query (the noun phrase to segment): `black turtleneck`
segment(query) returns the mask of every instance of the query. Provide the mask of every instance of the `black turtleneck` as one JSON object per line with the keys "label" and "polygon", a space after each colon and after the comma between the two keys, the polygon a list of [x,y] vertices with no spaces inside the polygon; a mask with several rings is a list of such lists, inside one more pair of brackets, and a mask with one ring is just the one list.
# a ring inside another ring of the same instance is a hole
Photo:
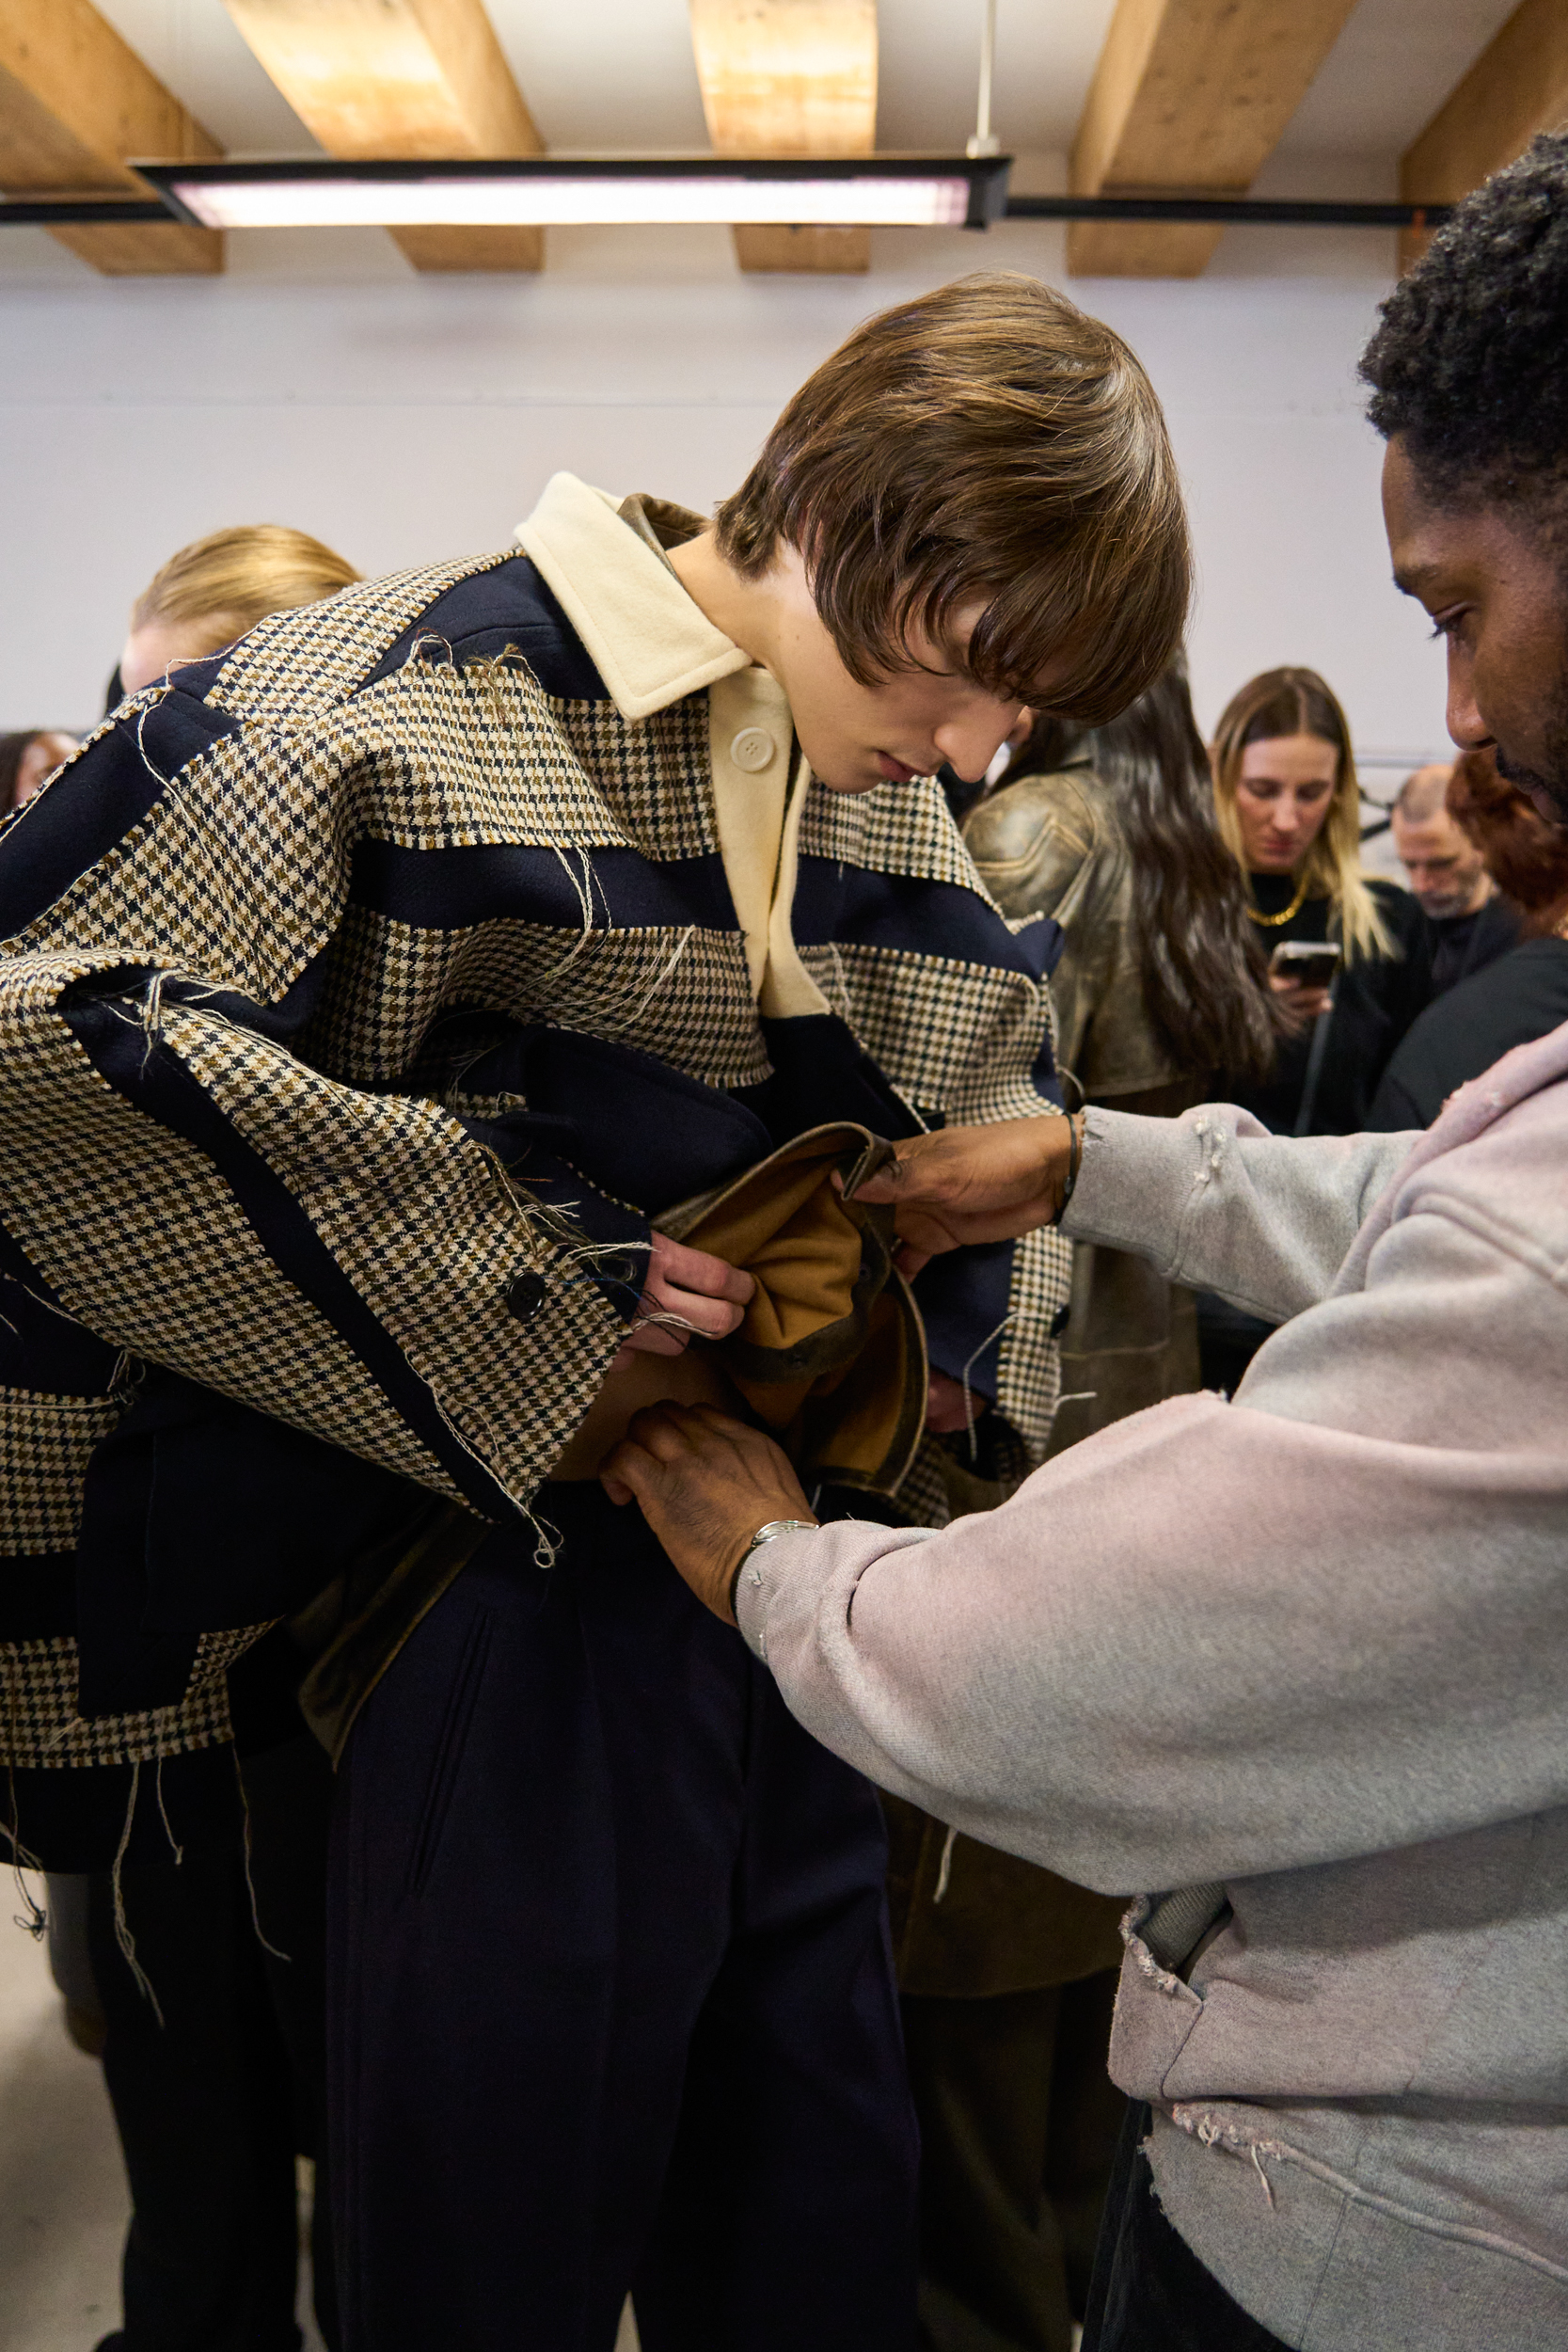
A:
{"label": "black turtleneck", "polygon": [[[1393,958],[1360,958],[1341,966],[1334,983],[1331,1022],[1308,1132],[1353,1133],[1361,1130],[1384,1067],[1431,993],[1431,929],[1414,896],[1381,878],[1369,883],[1397,951]],[[1282,1041],[1268,1077],[1261,1081],[1222,1077],[1213,1089],[1215,1097],[1238,1102],[1275,1133],[1293,1134],[1300,1109],[1311,1039],[1310,1029]],[[1256,927],[1265,959],[1281,941],[1338,941],[1338,930],[1331,901],[1323,896],[1307,898],[1289,920]],[[1251,901],[1260,915],[1281,915],[1293,899],[1297,883],[1291,875],[1258,873],[1247,876]]]}

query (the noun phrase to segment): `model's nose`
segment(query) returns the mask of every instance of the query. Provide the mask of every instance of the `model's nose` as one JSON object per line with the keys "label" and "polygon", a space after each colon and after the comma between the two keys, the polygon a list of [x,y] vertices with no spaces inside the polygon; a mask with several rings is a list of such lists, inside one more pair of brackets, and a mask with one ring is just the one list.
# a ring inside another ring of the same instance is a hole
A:
{"label": "model's nose", "polygon": [[1007,739],[1018,716],[1017,709],[993,709],[944,724],[936,731],[932,739],[943,761],[965,782],[982,781],[993,758]]}

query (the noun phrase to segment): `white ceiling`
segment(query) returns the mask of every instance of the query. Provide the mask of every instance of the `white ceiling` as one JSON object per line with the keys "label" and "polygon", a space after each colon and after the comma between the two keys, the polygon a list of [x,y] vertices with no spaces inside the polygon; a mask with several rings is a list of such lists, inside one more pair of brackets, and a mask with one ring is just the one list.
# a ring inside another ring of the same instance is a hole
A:
{"label": "white ceiling", "polygon": [[[546,144],[566,149],[703,148],[706,140],[683,0],[487,0],[490,16]],[[1340,157],[1389,168],[1511,11],[1515,0],[1362,0],[1276,151],[1284,167]],[[241,152],[296,152],[315,145],[256,62],[218,0],[96,0],[96,5],[225,147]],[[1062,152],[1069,145],[1116,0],[999,0],[994,125],[1005,145],[1025,154]],[[879,143],[885,148],[953,148],[973,126],[982,0],[879,0],[880,52]]]}

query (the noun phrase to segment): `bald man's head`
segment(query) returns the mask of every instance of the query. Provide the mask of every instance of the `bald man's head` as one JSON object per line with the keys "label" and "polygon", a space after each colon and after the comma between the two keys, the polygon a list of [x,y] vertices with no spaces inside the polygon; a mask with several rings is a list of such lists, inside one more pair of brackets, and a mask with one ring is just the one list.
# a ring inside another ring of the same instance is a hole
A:
{"label": "bald man's head", "polygon": [[1431,763],[1420,767],[1407,775],[1393,805],[1409,823],[1424,825],[1445,810],[1447,787],[1452,773],[1452,763]]}
{"label": "bald man's head", "polygon": [[1448,813],[1445,795],[1453,771],[1450,764],[1433,763],[1419,768],[1405,779],[1392,810],[1392,832],[1397,855],[1405,868],[1410,887],[1429,916],[1438,921],[1475,913],[1493,893],[1481,852]]}

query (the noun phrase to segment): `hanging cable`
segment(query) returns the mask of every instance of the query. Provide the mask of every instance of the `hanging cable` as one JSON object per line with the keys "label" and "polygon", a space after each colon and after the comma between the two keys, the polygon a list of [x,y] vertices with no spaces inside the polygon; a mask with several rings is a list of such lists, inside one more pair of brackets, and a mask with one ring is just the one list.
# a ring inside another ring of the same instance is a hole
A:
{"label": "hanging cable", "polygon": [[1000,142],[991,130],[991,109],[995,41],[996,0],[984,0],[985,10],[982,31],[975,133],[967,140],[966,152],[971,159],[979,159],[996,155],[1000,151]]}

